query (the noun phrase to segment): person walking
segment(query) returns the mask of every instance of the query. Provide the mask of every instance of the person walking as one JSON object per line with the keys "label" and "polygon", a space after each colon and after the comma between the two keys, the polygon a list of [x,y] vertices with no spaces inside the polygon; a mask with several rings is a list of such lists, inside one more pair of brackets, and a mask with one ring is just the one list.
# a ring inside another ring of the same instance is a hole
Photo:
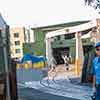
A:
{"label": "person walking", "polygon": [[63,56],[62,57],[64,61],[67,72],[69,69],[69,57],[68,59],[67,55],[65,55]]}
{"label": "person walking", "polygon": [[100,100],[100,42],[96,44],[95,47],[97,56],[93,59],[92,71],[93,77],[93,93],[95,96],[95,100]]}
{"label": "person walking", "polygon": [[62,58],[63,58],[66,69],[66,75],[67,81],[71,81],[69,79],[69,72],[68,74],[69,68],[69,57],[68,59],[67,55],[63,55]]}
{"label": "person walking", "polygon": [[52,71],[55,71],[57,63],[54,57],[53,56],[50,60],[50,64]]}

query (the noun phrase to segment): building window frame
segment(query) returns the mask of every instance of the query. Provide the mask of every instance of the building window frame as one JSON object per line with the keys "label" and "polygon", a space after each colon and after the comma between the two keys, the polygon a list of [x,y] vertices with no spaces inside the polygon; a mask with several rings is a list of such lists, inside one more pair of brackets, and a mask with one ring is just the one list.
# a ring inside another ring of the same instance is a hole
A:
{"label": "building window frame", "polygon": [[71,34],[65,34],[64,37],[65,40],[70,39],[71,39],[75,38],[75,34],[73,33],[69,33]]}
{"label": "building window frame", "polygon": [[57,40],[61,40],[61,36],[59,34],[57,37]]}
{"label": "building window frame", "polygon": [[20,41],[15,41],[15,46],[16,46],[20,45]]}
{"label": "building window frame", "polygon": [[14,34],[14,38],[19,38],[19,33],[17,32],[15,33]]}
{"label": "building window frame", "polygon": [[18,47],[18,49],[15,49],[15,53],[17,54],[21,53],[21,51]]}

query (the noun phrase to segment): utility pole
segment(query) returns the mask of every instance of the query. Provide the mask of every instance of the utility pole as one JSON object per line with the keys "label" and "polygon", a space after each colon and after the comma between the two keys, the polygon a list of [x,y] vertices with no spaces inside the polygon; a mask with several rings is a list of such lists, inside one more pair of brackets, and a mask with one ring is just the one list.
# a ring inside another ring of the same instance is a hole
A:
{"label": "utility pole", "polygon": [[7,100],[11,100],[10,90],[10,86],[9,75],[8,62],[7,48],[6,46],[7,44],[6,40],[7,42],[6,33],[6,28],[7,27],[3,28],[1,32],[2,40],[3,53],[4,57],[5,68],[6,78],[6,84],[7,88],[6,86],[7,96]]}
{"label": "utility pole", "polygon": [[75,36],[76,38],[76,57],[75,68],[75,72],[78,77],[81,75],[81,69],[83,65],[84,58],[83,54],[83,50],[81,37],[81,33],[80,32],[76,32]]}

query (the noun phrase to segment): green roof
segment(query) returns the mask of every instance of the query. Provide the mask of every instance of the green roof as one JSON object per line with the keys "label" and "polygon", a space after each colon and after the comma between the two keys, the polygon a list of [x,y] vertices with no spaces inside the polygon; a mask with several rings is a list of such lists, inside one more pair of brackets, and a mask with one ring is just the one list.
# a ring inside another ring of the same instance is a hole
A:
{"label": "green roof", "polygon": [[31,28],[33,30],[39,29],[45,31],[52,31],[60,29],[67,27],[70,27],[78,25],[89,22],[89,20],[87,21],[78,21],[66,23],[61,24],[51,25],[39,27]]}

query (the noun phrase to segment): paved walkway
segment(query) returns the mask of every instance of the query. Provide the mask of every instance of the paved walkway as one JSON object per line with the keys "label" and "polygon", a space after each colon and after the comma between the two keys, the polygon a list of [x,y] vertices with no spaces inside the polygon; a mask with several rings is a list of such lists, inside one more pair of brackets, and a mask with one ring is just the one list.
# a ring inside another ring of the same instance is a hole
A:
{"label": "paved walkway", "polygon": [[[52,79],[53,77],[57,77],[55,78],[60,77],[61,74],[61,78],[65,79],[68,78],[72,78],[76,77],[75,72],[75,65],[74,64],[70,64],[69,67],[69,71],[66,72],[66,68],[64,64],[60,65],[58,65],[55,70],[51,69],[48,73],[49,78]],[[63,76],[62,77],[62,75],[63,75]]]}
{"label": "paved walkway", "polygon": [[79,99],[74,99],[62,96],[54,95],[53,93],[53,95],[49,93],[45,93],[41,91],[31,88],[23,88],[19,89],[19,100],[77,100]]}
{"label": "paved walkway", "polygon": [[[24,84],[20,84],[18,85],[25,88],[21,88],[20,87],[21,91],[26,91],[26,93],[28,89],[28,91],[31,90],[33,91],[33,96],[35,92],[34,90],[36,90],[36,93],[38,90],[38,94],[36,94],[35,98],[38,98],[38,96],[42,97],[40,98],[42,99],[33,99],[36,100],[49,100],[53,99],[52,100],[67,100],[67,99],[70,100],[91,100],[90,95],[91,97],[92,91],[91,93],[92,89],[91,86],[87,86],[80,84],[73,84],[69,78],[70,77],[73,81],[73,77],[75,80],[75,74],[73,70],[74,69],[73,65],[72,67],[68,73],[67,73],[65,68],[64,65],[59,65],[61,66],[57,66],[56,70],[52,71],[51,69],[48,73],[49,79],[48,77],[40,81],[27,82]],[[24,94],[21,93],[23,92],[18,93],[21,95],[23,95],[22,97],[24,97],[25,92]],[[58,97],[62,97],[62,99],[58,99]],[[31,99],[26,99],[29,100],[33,100]],[[53,95],[54,97],[54,99],[53,98],[52,99]],[[50,98],[50,99],[48,98],[50,97],[52,98]],[[38,95],[39,94],[40,94],[42,95]]]}

